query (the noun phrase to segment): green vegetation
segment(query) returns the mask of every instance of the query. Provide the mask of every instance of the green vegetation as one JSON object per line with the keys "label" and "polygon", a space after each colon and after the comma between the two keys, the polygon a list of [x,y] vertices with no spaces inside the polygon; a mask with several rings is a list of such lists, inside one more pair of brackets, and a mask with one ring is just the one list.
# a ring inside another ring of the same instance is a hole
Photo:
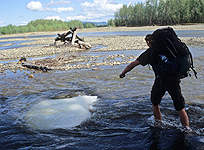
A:
{"label": "green vegetation", "polygon": [[85,23],[84,26],[86,28],[92,28],[96,27],[94,23]]}
{"label": "green vegetation", "polygon": [[27,24],[28,25],[22,26],[15,26],[11,24],[7,25],[9,26],[0,27],[0,35],[8,34],[23,33],[30,32],[47,31],[52,31],[69,30],[71,28],[77,27],[80,28],[89,28],[96,27],[95,25],[90,23],[84,24],[80,21],[78,20],[74,20],[67,22],[65,22],[61,20],[51,20],[37,19],[39,20],[32,21]]}
{"label": "green vegetation", "polygon": [[111,20],[108,20],[108,25],[111,26],[115,27],[115,23],[113,19],[109,19]]}
{"label": "green vegetation", "polygon": [[177,24],[194,23],[204,23],[204,1],[202,0],[148,0],[144,3],[139,3],[132,5],[129,6],[125,5],[115,13],[115,18],[114,20],[110,20],[108,21],[108,25],[117,26],[136,26],[157,25],[173,25]]}

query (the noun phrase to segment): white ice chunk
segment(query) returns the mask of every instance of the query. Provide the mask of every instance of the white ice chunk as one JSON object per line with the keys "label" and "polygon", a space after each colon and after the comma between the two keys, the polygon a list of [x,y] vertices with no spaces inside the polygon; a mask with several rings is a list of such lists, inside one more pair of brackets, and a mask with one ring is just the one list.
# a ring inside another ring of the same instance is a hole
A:
{"label": "white ice chunk", "polygon": [[96,101],[97,100],[97,96],[78,96],[78,97],[63,99],[48,100],[42,101],[32,107],[27,113],[25,117],[26,123],[27,126],[35,130],[51,130],[59,128],[66,129],[79,125],[79,124],[87,119],[91,116],[89,109],[92,103]]}

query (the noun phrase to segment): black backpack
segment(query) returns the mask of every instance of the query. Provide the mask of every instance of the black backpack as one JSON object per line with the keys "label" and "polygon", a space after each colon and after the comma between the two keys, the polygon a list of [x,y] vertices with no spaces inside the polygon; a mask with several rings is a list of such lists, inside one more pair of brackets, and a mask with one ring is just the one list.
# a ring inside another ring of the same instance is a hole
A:
{"label": "black backpack", "polygon": [[192,55],[185,43],[181,42],[181,41],[177,36],[175,32],[172,28],[168,27],[168,28],[159,29],[153,32],[152,37],[152,53],[151,55],[155,66],[158,74],[164,76],[171,76],[178,75],[180,79],[190,76],[189,70],[192,69],[194,73],[196,78],[197,78],[197,73],[194,68],[193,63]]}

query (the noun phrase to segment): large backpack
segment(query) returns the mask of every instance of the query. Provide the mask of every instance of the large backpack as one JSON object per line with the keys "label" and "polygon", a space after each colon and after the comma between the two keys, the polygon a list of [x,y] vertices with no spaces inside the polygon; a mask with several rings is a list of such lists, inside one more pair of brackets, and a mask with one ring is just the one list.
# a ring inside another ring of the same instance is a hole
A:
{"label": "large backpack", "polygon": [[155,31],[152,35],[152,55],[154,63],[154,67],[156,63],[156,69],[158,74],[164,76],[171,76],[178,75],[180,79],[184,78],[190,75],[189,71],[192,69],[197,79],[197,73],[194,68],[193,63],[192,55],[185,43],[181,42],[181,41],[177,36],[175,32],[172,28],[168,27],[168,28],[159,29]]}

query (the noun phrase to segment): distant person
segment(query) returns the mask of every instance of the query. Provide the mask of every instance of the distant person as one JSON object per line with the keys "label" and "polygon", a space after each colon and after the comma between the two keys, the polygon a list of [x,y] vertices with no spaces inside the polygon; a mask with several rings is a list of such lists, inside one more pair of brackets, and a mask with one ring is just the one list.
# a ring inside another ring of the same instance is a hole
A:
{"label": "distant person", "polygon": [[189,123],[188,116],[186,112],[184,107],[185,103],[184,98],[181,93],[180,82],[180,80],[178,76],[173,76],[165,77],[165,78],[158,73],[157,69],[154,64],[158,60],[152,60],[151,53],[152,55],[151,51],[153,50],[151,43],[152,43],[151,34],[148,34],[145,38],[146,42],[149,47],[146,51],[141,54],[137,59],[129,64],[119,76],[121,77],[119,78],[124,78],[127,72],[131,71],[133,68],[141,64],[143,66],[150,64],[153,68],[153,70],[155,74],[155,80],[154,84],[152,88],[151,95],[151,101],[153,105],[153,111],[155,119],[160,121],[161,119],[161,114],[159,106],[160,102],[166,91],[168,92],[173,100],[175,108],[178,112],[180,117],[181,124],[188,129],[189,127]]}

